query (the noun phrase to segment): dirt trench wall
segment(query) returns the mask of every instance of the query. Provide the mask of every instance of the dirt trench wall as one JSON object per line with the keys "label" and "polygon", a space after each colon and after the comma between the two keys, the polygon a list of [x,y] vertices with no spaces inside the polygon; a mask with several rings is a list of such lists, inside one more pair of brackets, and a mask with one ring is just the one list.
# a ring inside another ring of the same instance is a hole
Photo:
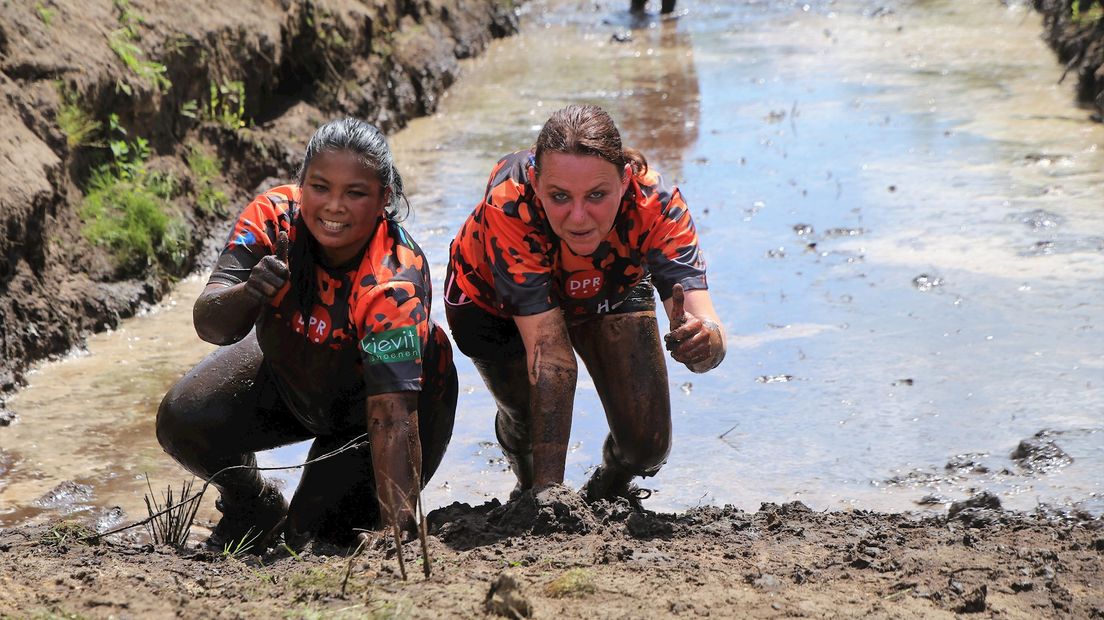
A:
{"label": "dirt trench wall", "polygon": [[1033,0],[1034,8],[1044,16],[1045,39],[1056,52],[1060,61],[1066,68],[1066,79],[1077,78],[1077,90],[1079,102],[1093,109],[1093,118],[1099,122],[1104,120],[1104,0]]}
{"label": "dirt trench wall", "polygon": [[[30,0],[0,5],[0,257],[0,396],[18,386],[29,363],[79,347],[85,334],[111,327],[167,291],[174,278],[194,270],[199,252],[262,181],[292,176],[305,141],[318,123],[343,113],[359,116],[390,132],[402,127],[408,119],[434,111],[438,97],[458,76],[458,60],[481,53],[492,39],[516,32],[515,0],[195,0]],[[81,208],[92,171],[112,160],[111,141],[147,140],[150,153],[144,166],[174,178],[178,190],[161,208],[185,224],[186,244],[169,266],[154,263],[121,269],[106,247],[89,242],[82,233]],[[215,180],[200,180],[185,161],[195,147],[211,153],[220,171]],[[201,182],[225,192],[229,207],[213,212],[195,204]],[[72,130],[62,119],[77,109],[96,129],[74,143]],[[112,114],[121,129],[111,130]]]}

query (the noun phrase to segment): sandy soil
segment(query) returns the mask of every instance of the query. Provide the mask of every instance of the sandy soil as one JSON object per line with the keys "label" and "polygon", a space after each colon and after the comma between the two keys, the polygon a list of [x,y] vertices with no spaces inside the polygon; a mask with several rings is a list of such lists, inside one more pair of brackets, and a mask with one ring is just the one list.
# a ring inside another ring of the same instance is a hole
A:
{"label": "sandy soil", "polygon": [[624,501],[587,506],[575,492],[553,487],[538,500],[529,495],[504,506],[495,501],[475,508],[458,503],[429,514],[429,577],[423,571],[422,546],[415,540],[402,545],[407,580],[403,579],[394,546],[382,535],[355,556],[347,549],[309,546],[294,556],[280,547],[261,557],[245,554],[234,557],[193,543],[183,550],[145,544],[130,532],[108,540],[81,542],[75,525],[12,529],[0,534],[0,617],[96,618],[207,617],[504,617],[566,618],[721,617],[811,617],[940,618],[967,614],[998,618],[1104,618],[1104,521],[1086,515],[1006,512],[992,506],[995,498],[985,495],[953,506],[947,516],[812,511],[800,503],[765,504],[753,514],[731,508],[704,507],[677,515],[632,510]]}

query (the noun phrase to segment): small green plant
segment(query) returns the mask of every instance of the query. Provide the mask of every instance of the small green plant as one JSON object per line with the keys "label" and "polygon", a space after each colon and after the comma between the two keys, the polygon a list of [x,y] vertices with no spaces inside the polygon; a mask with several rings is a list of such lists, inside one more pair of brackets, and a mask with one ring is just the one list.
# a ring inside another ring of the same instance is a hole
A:
{"label": "small green plant", "polygon": [[46,546],[62,546],[66,544],[83,540],[88,541],[90,545],[98,542],[95,537],[97,532],[91,528],[75,521],[62,521],[53,525],[41,535],[39,543]]}
{"label": "small green plant", "polygon": [[127,181],[140,179],[146,175],[145,162],[150,157],[150,150],[148,140],[139,136],[129,143],[126,139],[128,132],[121,124],[117,114],[113,113],[109,116],[108,127],[108,138],[107,146],[111,154],[111,162],[98,171],[102,176],[109,175]]}
{"label": "small green plant", "polygon": [[244,85],[242,81],[225,81],[220,84],[211,81],[209,88],[209,97],[205,113],[205,118],[213,121],[231,130],[235,130],[246,127],[245,111],[246,97]]}
{"label": "small green plant", "polygon": [[287,588],[295,593],[298,601],[312,600],[343,595],[343,576],[340,571],[334,570],[327,566],[307,568],[307,570],[289,575],[286,579]]}
{"label": "small green plant", "polygon": [[57,114],[57,122],[59,127],[65,135],[67,143],[70,149],[92,145],[103,124],[94,119],[82,106],[76,93],[67,89],[59,81],[58,86],[62,99],[62,103]]}
{"label": "small green plant", "polygon": [[113,0],[113,7],[119,13],[118,18],[118,22],[129,38],[134,39],[140,38],[137,28],[144,20],[137,14],[131,10],[129,0]]}
{"label": "small green plant", "polygon": [[563,598],[567,597],[578,598],[593,594],[597,591],[591,575],[587,570],[580,568],[574,568],[567,571],[545,586],[544,590],[547,595],[554,598]]}
{"label": "small green plant", "polygon": [[52,20],[56,14],[56,10],[47,8],[40,2],[35,2],[34,9],[40,20],[48,27],[51,25]]}
{"label": "small green plant", "polygon": [[[166,56],[177,55],[184,55],[185,51],[195,46],[195,41],[188,35],[181,33],[175,33],[168,38],[164,43],[163,49]],[[204,62],[207,58],[203,58],[200,62]]]}
{"label": "small green plant", "polygon": [[1074,24],[1079,25],[1095,25],[1104,15],[1104,0],[1073,0],[1071,4],[1071,19]]}
{"label": "small green plant", "polygon": [[198,103],[194,100],[190,100],[184,102],[181,106],[180,112],[181,116],[197,120],[199,120]]}
{"label": "small green plant", "polygon": [[196,203],[205,214],[222,213],[228,199],[225,193],[216,186],[221,170],[221,163],[216,156],[209,154],[204,148],[197,144],[192,144],[186,156],[186,161],[194,179],[196,191]]}
{"label": "small green plant", "polygon": [[182,549],[187,542],[191,526],[200,503],[201,495],[197,494],[193,496],[192,489],[193,479],[182,484],[179,494],[179,504],[174,498],[172,486],[168,487],[163,497],[164,505],[159,504],[155,496],[147,474],[146,478],[149,495],[143,496],[150,519],[146,524],[147,531],[155,544],[165,544]]}
{"label": "small green plant", "polygon": [[254,534],[254,528],[251,527],[240,539],[227,541],[224,545],[222,553],[222,557],[228,559],[238,559],[245,554],[249,552],[260,537],[262,532],[258,531]]}
{"label": "small green plant", "polygon": [[109,117],[109,139],[107,145],[112,159],[93,170],[79,214],[84,222],[83,233],[90,242],[110,248],[115,257],[118,268],[125,272],[141,272],[155,263],[177,268],[183,264],[190,233],[183,223],[166,215],[164,206],[176,192],[176,182],[170,175],[148,171],[145,164],[151,153],[148,141],[140,136],[128,142],[126,130],[120,125],[118,117],[114,114]]}
{"label": "small green plant", "polygon": [[[156,91],[163,92],[171,88],[171,82],[166,75],[168,69],[164,64],[145,59],[143,52],[137,43],[140,39],[139,25],[144,23],[141,17],[130,8],[129,0],[113,0],[113,6],[118,13],[117,21],[120,27],[109,35],[108,40],[109,46],[112,50],[134,74],[150,83]],[[116,83],[116,89],[128,95],[133,91],[125,80],[119,79]]]}
{"label": "small green plant", "polygon": [[[122,28],[112,32],[108,40],[109,46],[130,70],[139,77],[148,81],[159,92],[163,92],[171,88],[171,82],[166,75],[167,67],[159,62],[143,59],[143,52],[136,44],[130,30]],[[131,87],[121,80],[116,82],[118,88],[128,94]]]}
{"label": "small green plant", "polygon": [[302,561],[301,556],[294,550],[285,542],[281,545],[289,554],[293,558],[297,561]]}
{"label": "small green plant", "polygon": [[140,183],[98,172],[93,175],[89,191],[79,213],[85,222],[84,234],[93,243],[106,246],[111,249],[120,268],[127,271],[143,271],[154,262],[157,251],[168,230],[168,218],[161,208],[162,198]]}

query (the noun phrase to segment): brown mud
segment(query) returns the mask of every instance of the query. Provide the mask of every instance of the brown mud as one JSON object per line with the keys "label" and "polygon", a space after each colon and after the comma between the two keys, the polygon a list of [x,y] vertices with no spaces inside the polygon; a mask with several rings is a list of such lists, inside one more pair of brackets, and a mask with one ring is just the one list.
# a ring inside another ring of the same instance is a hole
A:
{"label": "brown mud", "polygon": [[[338,114],[355,114],[390,132],[435,109],[439,95],[458,77],[458,60],[480,53],[493,38],[516,33],[517,21],[512,0],[383,0],[367,3],[351,0],[266,0],[175,2],[167,0],[44,0],[0,4],[0,249],[0,396],[19,387],[30,363],[80,347],[86,334],[112,328],[145,304],[158,300],[178,278],[214,260],[210,244],[222,238],[230,219],[224,209],[203,209],[194,198],[206,181],[226,196],[226,204],[241,204],[266,180],[291,178],[304,144],[318,123]],[[175,178],[177,190],[162,210],[181,223],[181,243],[171,254],[145,264],[119,266],[105,247],[91,243],[82,235],[79,209],[94,168],[112,160],[111,141],[117,139],[133,147],[138,138],[149,141],[148,169]],[[216,159],[216,179],[203,180],[186,163],[189,152],[200,148]],[[111,113],[127,135],[111,131]],[[11,420],[0,415],[0,426]]]}
{"label": "brown mud", "polygon": [[765,504],[754,514],[727,507],[700,507],[679,515],[635,512],[623,500],[587,505],[575,492],[555,486],[537,500],[530,493],[505,507],[494,501],[476,508],[457,503],[429,514],[429,577],[417,539],[403,546],[405,582],[392,544],[381,534],[355,558],[348,549],[309,547],[294,556],[280,547],[264,556],[230,555],[193,546],[182,551],[145,544],[130,533],[94,543],[80,542],[77,527],[19,528],[0,533],[0,617],[133,618],[178,617],[262,618],[469,617],[649,618],[656,617],[1104,618],[1104,523],[1087,515],[1002,512],[995,497],[983,495],[953,507],[947,516],[812,511],[801,503]]}
{"label": "brown mud", "polygon": [[1099,122],[1104,122],[1104,3],[1099,0],[1033,0],[1033,7],[1044,16],[1044,38],[1057,54],[1066,71],[1064,78],[1075,77],[1077,81],[1077,96],[1080,103],[1093,110],[1092,117]]}

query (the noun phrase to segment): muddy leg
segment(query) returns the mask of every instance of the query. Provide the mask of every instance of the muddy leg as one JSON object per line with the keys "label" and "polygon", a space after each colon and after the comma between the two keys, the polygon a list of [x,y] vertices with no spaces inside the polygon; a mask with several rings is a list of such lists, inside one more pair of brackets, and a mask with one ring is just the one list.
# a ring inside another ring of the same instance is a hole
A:
{"label": "muddy leg", "polygon": [[160,405],[156,423],[157,437],[163,448],[186,469],[206,481],[224,468],[237,465],[247,467],[221,472],[211,483],[222,495],[216,504],[224,514],[212,538],[237,539],[250,529],[270,531],[284,515],[286,504],[278,489],[266,482],[256,470],[247,468],[256,465],[255,452],[309,438],[310,434],[293,418],[280,399],[262,363],[262,355],[252,333],[239,343],[218,349],[203,360],[171,388]]}
{"label": "muddy leg", "polygon": [[661,14],[669,14],[673,12],[676,4],[676,0],[662,0],[661,7]]}
{"label": "muddy leg", "polygon": [[[288,509],[284,532],[286,542],[294,548],[299,548],[309,540],[316,538],[336,544],[351,544],[357,532],[353,528],[372,529],[379,523],[379,510],[370,447],[366,444],[306,466]],[[356,435],[319,437],[313,443],[308,455],[309,461],[341,448]]]}
{"label": "muddy leg", "polygon": [[588,499],[608,498],[625,494],[633,476],[654,476],[665,462],[671,446],[671,421],[669,389],[665,362],[660,345],[658,327],[654,312],[635,312],[598,318],[570,327],[573,344],[583,359],[599,393],[611,429],[603,447],[603,462],[585,488]]}
{"label": "muddy leg", "polygon": [[647,0],[631,0],[630,11],[634,13],[642,13],[644,12]]}
{"label": "muddy leg", "polygon": [[495,421],[496,436],[506,458],[518,481],[511,498],[516,497],[521,491],[531,488],[533,484],[532,446],[529,415],[529,383],[524,356],[500,361],[473,359],[472,360],[496,402],[498,409]]}
{"label": "muddy leg", "polygon": [[418,414],[418,424],[422,455],[421,474],[421,487],[425,486],[439,467],[451,438],[453,431],[458,394],[457,373],[454,365],[449,361],[444,372],[442,393],[425,390],[419,395]]}
{"label": "muddy leg", "polygon": [[[371,449],[367,444],[306,466],[289,507],[284,532],[287,543],[295,549],[315,538],[335,544],[353,544],[358,530],[372,529],[380,525],[381,515]],[[418,425],[423,487],[439,466],[452,433],[457,396],[456,368],[450,363],[445,371],[440,391],[427,389],[418,396]],[[340,435],[318,437],[311,446],[308,461],[342,448],[367,428],[358,427],[356,431]]]}

